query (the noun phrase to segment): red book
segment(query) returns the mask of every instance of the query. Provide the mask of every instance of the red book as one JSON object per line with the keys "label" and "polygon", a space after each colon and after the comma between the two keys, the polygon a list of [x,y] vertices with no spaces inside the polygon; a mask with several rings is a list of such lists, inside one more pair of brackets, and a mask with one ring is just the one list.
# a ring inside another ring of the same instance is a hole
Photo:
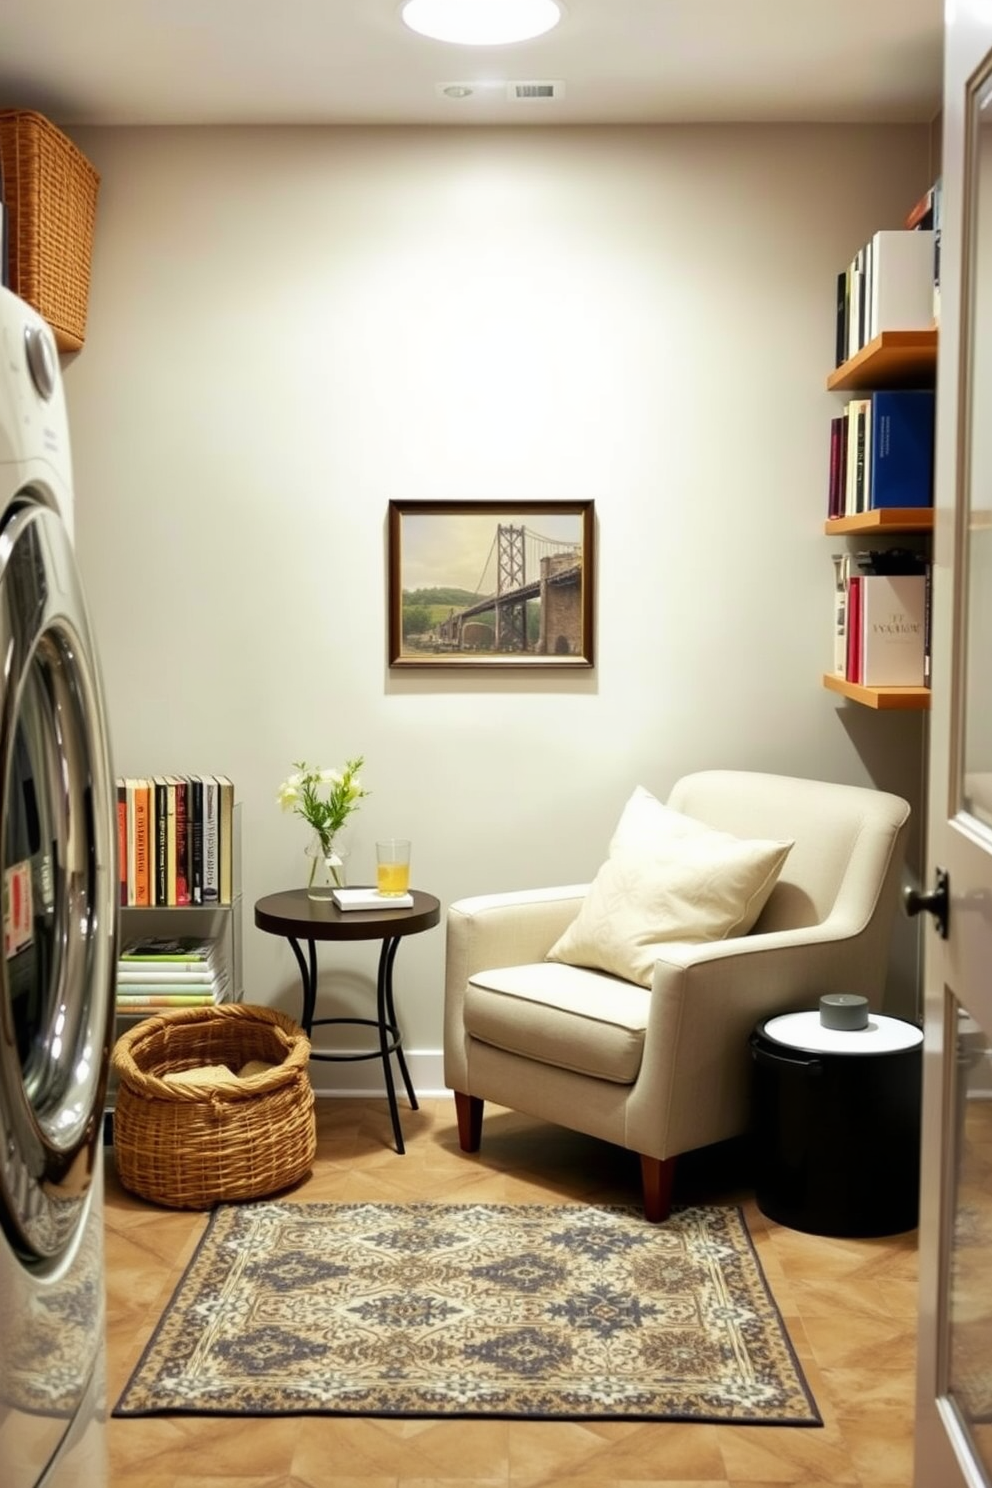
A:
{"label": "red book", "polygon": [[175,781],[175,834],[176,888],[175,901],[177,905],[188,905],[191,901],[189,867],[189,784],[187,778],[176,776]]}
{"label": "red book", "polygon": [[836,518],[844,515],[844,481],[846,470],[846,454],[847,420],[842,414],[831,419],[828,497],[828,518]]}
{"label": "red book", "polygon": [[852,683],[860,683],[862,672],[861,668],[862,656],[861,637],[862,633],[861,616],[861,576],[852,576],[849,582],[848,591],[847,632],[847,661],[846,680]]}

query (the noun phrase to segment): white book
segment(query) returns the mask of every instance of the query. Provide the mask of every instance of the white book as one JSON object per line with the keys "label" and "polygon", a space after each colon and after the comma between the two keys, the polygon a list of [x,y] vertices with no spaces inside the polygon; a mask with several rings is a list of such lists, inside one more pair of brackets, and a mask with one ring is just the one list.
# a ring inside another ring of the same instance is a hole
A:
{"label": "white book", "polygon": [[412,894],[408,893],[400,896],[386,896],[379,893],[376,889],[367,887],[334,889],[332,895],[338,910],[380,910],[410,908],[414,903]]}
{"label": "white book", "polygon": [[861,587],[861,613],[862,683],[867,686],[924,686],[925,680],[926,575],[893,575],[864,574]]}
{"label": "white book", "polygon": [[869,340],[884,331],[928,329],[933,323],[934,232],[928,229],[876,231],[872,239],[872,271],[867,332]]}
{"label": "white book", "polygon": [[863,292],[862,283],[863,270],[860,265],[860,257],[856,257],[848,270],[849,280],[848,357],[853,357],[861,347],[859,308],[861,296]]}
{"label": "white book", "polygon": [[231,904],[233,900],[233,828],[234,784],[227,776],[217,776],[219,807],[219,896],[221,904]]}
{"label": "white book", "polygon": [[942,220],[942,179],[938,178],[934,186],[933,227],[933,289],[932,293],[934,322],[940,324],[940,255]]}
{"label": "white book", "polygon": [[124,974],[117,974],[116,983],[118,996],[160,995],[167,993],[213,997],[217,1001],[223,1001],[230,981],[229,973],[225,970],[215,973],[208,982],[174,975],[166,970],[155,979],[134,980],[125,978]]}
{"label": "white book", "polygon": [[142,965],[118,961],[117,978],[118,985],[139,984],[143,982],[161,982],[165,980],[176,980],[185,983],[213,984],[219,973],[211,962],[189,963],[174,962],[146,963]]}
{"label": "white book", "polygon": [[[870,399],[854,398],[848,401],[845,411],[848,421],[846,456],[847,455],[845,486],[845,515],[854,515],[864,509],[863,459],[864,443],[864,427],[863,420],[870,405]],[[858,480],[859,448],[861,455],[862,482],[859,493]],[[861,439],[859,447],[859,428],[861,432]]]}
{"label": "white book", "polygon": [[850,573],[850,553],[833,554],[834,570],[834,629],[833,670],[835,675],[846,678],[847,662],[847,615],[848,585]]}

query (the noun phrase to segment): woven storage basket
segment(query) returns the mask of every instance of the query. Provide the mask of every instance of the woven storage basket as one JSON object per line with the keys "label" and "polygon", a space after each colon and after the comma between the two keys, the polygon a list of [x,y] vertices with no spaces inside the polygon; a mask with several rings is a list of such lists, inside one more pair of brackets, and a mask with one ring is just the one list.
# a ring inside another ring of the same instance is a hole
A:
{"label": "woven storage basket", "polygon": [[59,351],[81,349],[85,334],[99,175],[80,150],[45,117],[32,111],[0,110],[0,167],[2,171],[4,201],[8,215],[9,287],[43,316],[53,329]]}
{"label": "woven storage basket", "polygon": [[[204,1209],[219,1202],[257,1198],[282,1190],[310,1172],[316,1148],[314,1098],[308,1075],[309,1039],[291,1019],[276,1009],[225,1003],[219,1006],[178,1008],[140,1022],[117,1040],[112,1061],[119,1078],[114,1119],[114,1143],[118,1176],[125,1188],[153,1202],[179,1209]],[[277,1067],[239,1079],[209,1080],[183,1086],[166,1082],[165,1075],[224,1064],[234,1073],[249,1061],[264,1061]]]}

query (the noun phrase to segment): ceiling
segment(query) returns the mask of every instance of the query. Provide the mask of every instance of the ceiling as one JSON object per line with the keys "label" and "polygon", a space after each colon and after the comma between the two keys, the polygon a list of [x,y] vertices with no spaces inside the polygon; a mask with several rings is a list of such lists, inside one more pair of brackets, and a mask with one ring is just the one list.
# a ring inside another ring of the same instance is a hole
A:
{"label": "ceiling", "polygon": [[[555,31],[527,43],[483,50],[433,42],[407,31],[399,19],[400,0],[3,0],[0,18],[0,105],[38,110],[61,125],[348,124],[354,125],[607,124],[690,122],[928,122],[939,112],[941,95],[943,0],[563,0],[567,14]],[[538,100],[509,97],[506,83],[556,82],[560,96]],[[472,83],[472,95],[458,101],[440,93],[441,84]]]}

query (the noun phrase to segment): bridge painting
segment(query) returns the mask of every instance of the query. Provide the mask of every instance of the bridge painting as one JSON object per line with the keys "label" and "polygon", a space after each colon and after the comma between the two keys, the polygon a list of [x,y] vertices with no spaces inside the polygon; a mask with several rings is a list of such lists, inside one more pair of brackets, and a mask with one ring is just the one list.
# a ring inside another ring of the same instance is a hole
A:
{"label": "bridge painting", "polygon": [[592,665],[593,503],[391,502],[389,512],[389,659],[392,666],[463,667],[467,666],[578,667]]}

